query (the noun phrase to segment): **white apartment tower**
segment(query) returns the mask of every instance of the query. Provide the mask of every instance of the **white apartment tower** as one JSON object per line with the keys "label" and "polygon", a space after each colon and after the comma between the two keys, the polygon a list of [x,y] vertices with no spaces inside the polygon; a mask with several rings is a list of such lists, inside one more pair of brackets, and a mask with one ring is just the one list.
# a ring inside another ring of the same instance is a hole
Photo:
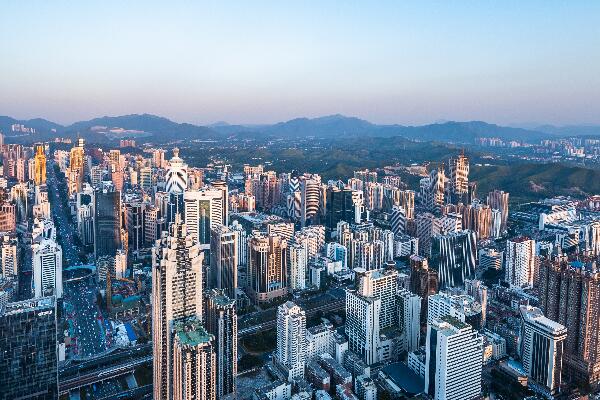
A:
{"label": "white apartment tower", "polygon": [[303,378],[306,358],[306,315],[304,310],[291,301],[288,301],[279,307],[277,315],[277,350],[275,358],[276,364],[287,372],[289,381]]}
{"label": "white apartment tower", "polygon": [[346,312],[347,316],[345,328],[345,332],[348,338],[348,349],[360,355],[365,362],[369,365],[376,363],[378,360],[378,352],[380,333],[380,315],[382,302],[379,298],[363,296],[354,290],[346,290]]}
{"label": "white apartment tower", "polygon": [[531,287],[533,283],[535,268],[535,241],[526,237],[520,237],[506,241],[506,250],[504,254],[505,260],[505,279],[511,286],[522,287]]}
{"label": "white apartment tower", "polygon": [[62,250],[60,245],[50,239],[43,239],[40,243],[32,245],[33,273],[33,283],[34,295],[36,298],[51,295],[61,298],[63,293],[62,274]]}
{"label": "white apartment tower", "polygon": [[470,400],[479,398],[481,391],[482,368],[483,362],[483,339],[471,326],[447,315],[428,324],[426,345],[425,380],[424,391],[435,400]]}
{"label": "white apartment tower", "polygon": [[398,312],[398,316],[399,326],[403,336],[404,342],[404,351],[409,352],[415,351],[419,347],[420,333],[421,297],[405,289],[400,289],[397,294]]}
{"label": "white apartment tower", "polygon": [[294,243],[289,246],[288,255],[289,253],[290,283],[290,289],[293,291],[304,290],[306,287],[306,276],[308,268],[308,259],[306,247],[301,244]]}

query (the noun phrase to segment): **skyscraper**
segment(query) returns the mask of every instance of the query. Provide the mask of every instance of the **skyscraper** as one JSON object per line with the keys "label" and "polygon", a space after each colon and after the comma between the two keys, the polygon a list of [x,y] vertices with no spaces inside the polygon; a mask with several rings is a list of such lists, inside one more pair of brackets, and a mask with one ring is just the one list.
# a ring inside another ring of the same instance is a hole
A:
{"label": "skyscraper", "polygon": [[357,267],[355,270],[357,286],[357,294],[366,297],[378,298],[381,302],[379,318],[380,329],[385,329],[393,326],[397,326],[398,322],[398,315],[396,305],[396,297],[398,286],[398,272],[395,270],[388,270],[380,269],[367,271]]}
{"label": "skyscraper", "polygon": [[596,388],[600,386],[600,325],[600,273],[593,261],[569,261],[564,255],[550,259],[544,259],[540,264],[538,289],[539,291],[540,307],[546,317],[566,327],[569,332],[564,342],[563,366],[563,376],[576,382],[584,383]]}
{"label": "skyscraper", "polygon": [[302,290],[306,288],[306,276],[308,268],[308,256],[306,247],[297,243],[292,243],[288,249],[289,254],[290,280],[290,289],[293,291]]}
{"label": "skyscraper", "polygon": [[526,305],[520,305],[521,329],[519,340],[519,350],[524,368],[528,376],[547,389],[550,394],[554,395],[560,390],[562,367],[563,344],[567,336],[567,328],[562,325],[543,316],[542,311],[538,308]]}
{"label": "skyscraper", "polygon": [[78,137],[76,146],[73,147],[70,152],[69,169],[67,173],[68,185],[68,193],[70,197],[73,194],[81,191],[84,178],[84,140]]}
{"label": "skyscraper", "polygon": [[420,180],[421,200],[424,206],[431,211],[438,209],[444,205],[444,198],[446,178],[443,165],[442,163],[437,169],[432,169],[429,176]]}
{"label": "skyscraper", "polygon": [[184,400],[190,399],[217,400],[217,383],[216,356],[214,346],[214,336],[207,333],[197,317],[190,317],[172,322],[171,334],[173,342],[173,356],[167,368],[172,368],[172,392],[171,397],[160,397],[161,399]]}
{"label": "skyscraper", "polygon": [[487,199],[487,204],[493,209],[499,210],[501,213],[501,232],[505,232],[507,228],[508,211],[509,201],[509,194],[510,193],[498,190],[494,190],[488,194]]}
{"label": "skyscraper", "polygon": [[288,288],[288,245],[287,241],[279,236],[269,236],[263,233],[257,233],[249,237],[248,246],[248,287],[252,297],[255,302],[265,302],[287,294]]}
{"label": "skyscraper", "polygon": [[46,158],[44,150],[44,144],[35,144],[34,169],[34,181],[36,185],[42,185],[46,183]]}
{"label": "skyscraper", "polygon": [[57,323],[55,297],[42,297],[24,301],[7,304],[4,312],[0,309],[0,367],[0,399],[37,399],[52,400],[58,398],[58,376]]}
{"label": "skyscraper", "polygon": [[117,250],[121,248],[122,244],[121,237],[121,203],[120,192],[115,190],[109,185],[97,189],[94,193],[94,223],[95,233],[94,244],[95,258],[105,255],[114,256]]}
{"label": "skyscraper", "polygon": [[469,160],[462,152],[458,157],[450,159],[449,163],[450,177],[450,189],[454,203],[461,201],[466,202],[466,195],[468,194],[469,184],[468,176],[469,172]]}
{"label": "skyscraper", "polygon": [[[169,236],[164,237],[157,241],[152,254],[153,261],[152,276],[153,305],[152,309],[154,369],[154,398],[170,400],[174,398],[175,373],[174,354],[175,350],[174,333],[171,328],[175,322],[193,318],[201,321],[203,305],[202,267],[203,255],[199,246],[186,231],[186,226],[177,218],[171,229]],[[193,351],[199,351],[196,347],[205,345],[193,344]],[[197,374],[203,372],[196,369]]]}
{"label": "skyscraper", "polygon": [[185,213],[185,221],[188,232],[191,236],[201,244],[210,245],[211,230],[222,224],[224,218],[223,197],[223,191],[214,189],[206,189],[208,190],[190,191],[186,191],[183,195],[183,201]]}
{"label": "skyscraper", "polygon": [[535,268],[535,241],[525,237],[520,237],[512,239],[506,241],[506,250],[504,254],[505,260],[505,279],[510,285],[518,287],[530,287],[533,285]]}
{"label": "skyscraper", "polygon": [[179,156],[179,149],[174,147],[173,152],[173,156],[169,162],[169,166],[167,170],[166,179],[166,191],[169,193],[181,193],[186,191],[188,182],[188,176],[187,171],[188,167]]}
{"label": "skyscraper", "polygon": [[463,230],[464,231],[453,232],[446,235],[435,235],[432,239],[431,266],[438,271],[439,281],[440,288],[455,286],[461,286],[467,278],[471,277],[474,273],[476,265],[476,236],[473,231]]}
{"label": "skyscraper", "polygon": [[318,175],[314,174],[307,176],[303,176],[300,181],[301,203],[301,223],[302,227],[319,223],[323,204],[323,199],[321,177]]}
{"label": "skyscraper", "polygon": [[410,257],[411,276],[410,277],[410,291],[421,297],[421,323],[426,324],[428,310],[427,308],[429,296],[438,292],[438,275],[437,271],[429,268],[427,258],[414,255]]}
{"label": "skyscraper", "polygon": [[289,301],[278,307],[277,318],[277,351],[275,357],[275,364],[282,369],[288,374],[288,380],[302,379],[304,376],[304,372],[306,352],[306,316],[304,311],[293,302]]}
{"label": "skyscraper", "polygon": [[479,398],[481,391],[481,384],[483,357],[483,338],[469,325],[449,316],[445,316],[428,324],[426,345],[425,380],[424,391],[436,400],[469,400]]}
{"label": "skyscraper", "polygon": [[235,300],[228,297],[220,290],[212,289],[205,296],[206,301],[205,306],[205,317],[204,319],[207,330],[215,337],[214,343],[214,347],[216,355],[217,394],[217,398],[222,399],[225,395],[235,394],[236,390],[237,362],[237,346],[238,342],[237,329],[237,318]]}
{"label": "skyscraper", "polygon": [[238,247],[237,232],[223,225],[219,224],[212,229],[210,245],[211,246],[210,269],[208,280],[210,287],[224,290],[225,294],[232,299],[236,300],[236,291],[238,284],[237,274],[238,262]]}
{"label": "skyscraper", "polygon": [[57,243],[50,239],[43,239],[40,243],[36,243],[32,246],[33,274],[33,287],[35,297],[54,296],[61,298],[63,293],[62,270],[62,249]]}
{"label": "skyscraper", "polygon": [[419,347],[420,331],[421,297],[405,289],[400,289],[396,296],[398,308],[398,316],[400,329],[402,333],[404,345],[402,350],[408,352],[414,351]]}
{"label": "skyscraper", "polygon": [[348,338],[348,349],[359,355],[369,365],[376,363],[379,359],[377,350],[379,345],[380,331],[380,315],[382,302],[379,298],[363,296],[356,290],[346,289],[346,317],[345,332]]}

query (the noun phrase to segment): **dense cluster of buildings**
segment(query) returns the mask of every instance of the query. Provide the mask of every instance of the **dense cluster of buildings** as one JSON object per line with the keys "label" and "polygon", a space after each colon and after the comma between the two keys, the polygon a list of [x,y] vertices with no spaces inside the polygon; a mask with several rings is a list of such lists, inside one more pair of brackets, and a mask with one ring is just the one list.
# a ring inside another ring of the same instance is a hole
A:
{"label": "dense cluster of buildings", "polygon": [[[469,159],[463,154],[423,171],[417,192],[409,189],[395,169],[356,171],[348,180],[326,180],[317,174],[266,170],[263,165],[244,165],[243,170],[232,174],[226,166],[189,167],[175,147],[169,160],[164,149],[136,147],[135,141],[122,140],[118,149],[88,148],[81,137],[72,144],[3,145],[0,184],[0,341],[0,371],[0,386],[15,391],[20,380],[27,379],[26,392],[59,393],[59,363],[77,357],[77,332],[60,333],[60,323],[74,314],[66,287],[81,278],[71,268],[84,266],[93,272],[93,292],[101,300],[99,321],[106,336],[104,350],[114,345],[111,323],[142,334],[152,346],[152,389],[154,398],[167,399],[375,399],[381,396],[469,400],[505,390],[491,379],[499,374],[515,384],[523,397],[534,393],[551,398],[579,390],[600,388],[600,354],[599,323],[600,275],[596,265],[600,252],[600,201],[593,196],[586,201],[553,198],[509,208],[509,194],[498,189],[478,196],[476,183],[469,181]],[[237,366],[246,350],[238,339],[238,313],[257,315],[275,309],[273,354],[259,368],[270,383],[249,388]],[[327,305],[321,303],[317,320],[310,300],[335,290],[345,305],[343,313],[328,312]],[[64,212],[72,222],[73,236],[55,226]],[[58,188],[50,210],[48,179]],[[34,347],[39,357],[20,357]],[[40,335],[23,335],[23,329],[32,329]]]}

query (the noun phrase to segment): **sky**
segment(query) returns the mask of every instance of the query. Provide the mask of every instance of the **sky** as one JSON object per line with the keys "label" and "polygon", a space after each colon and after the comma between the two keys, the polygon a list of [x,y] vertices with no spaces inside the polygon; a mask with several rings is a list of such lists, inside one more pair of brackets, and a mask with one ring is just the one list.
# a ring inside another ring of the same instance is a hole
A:
{"label": "sky", "polygon": [[442,120],[480,120],[503,124],[600,124],[600,2],[596,1],[371,1],[290,1],[190,2],[116,1],[78,2],[5,0],[0,3],[0,114],[22,119],[42,117],[64,124],[105,115],[152,113],[178,121],[205,124],[223,120],[232,123],[270,123],[303,116],[314,117],[338,113],[355,116],[377,123],[424,124]]}

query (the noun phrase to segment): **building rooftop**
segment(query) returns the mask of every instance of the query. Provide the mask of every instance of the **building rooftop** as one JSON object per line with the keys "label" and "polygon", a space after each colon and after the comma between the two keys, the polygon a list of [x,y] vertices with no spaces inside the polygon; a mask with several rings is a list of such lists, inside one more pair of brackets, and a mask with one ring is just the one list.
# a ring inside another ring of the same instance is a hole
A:
{"label": "building rooftop", "polygon": [[212,335],[208,334],[199,320],[195,318],[192,318],[187,320],[174,322],[172,329],[179,341],[182,345],[191,346],[196,346],[205,343],[209,343],[213,339]]}

